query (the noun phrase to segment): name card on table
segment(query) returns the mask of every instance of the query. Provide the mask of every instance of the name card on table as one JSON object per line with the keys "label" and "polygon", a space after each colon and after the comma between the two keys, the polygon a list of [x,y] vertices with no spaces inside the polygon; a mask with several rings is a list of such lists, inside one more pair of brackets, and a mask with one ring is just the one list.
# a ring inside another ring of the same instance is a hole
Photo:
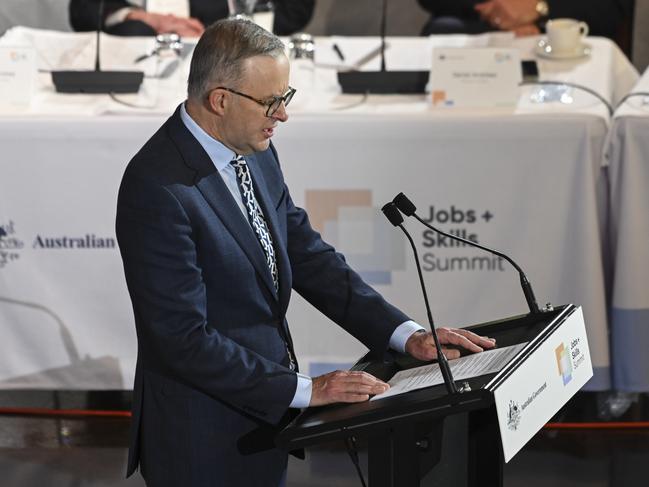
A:
{"label": "name card on table", "polygon": [[30,105],[33,94],[36,76],[36,61],[35,50],[30,47],[0,47],[0,108],[25,108]]}
{"label": "name card on table", "polygon": [[519,98],[519,84],[522,79],[519,50],[507,48],[434,48],[431,74],[431,99],[433,107],[492,107],[515,106]]}

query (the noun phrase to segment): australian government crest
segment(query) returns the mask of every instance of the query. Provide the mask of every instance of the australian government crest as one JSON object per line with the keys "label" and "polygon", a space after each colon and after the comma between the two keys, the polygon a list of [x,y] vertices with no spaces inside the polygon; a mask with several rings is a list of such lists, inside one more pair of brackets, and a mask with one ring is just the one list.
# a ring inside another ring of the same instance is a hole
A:
{"label": "australian government crest", "polygon": [[514,401],[510,399],[507,415],[507,425],[510,430],[516,431],[520,423],[521,419],[521,409],[519,405]]}

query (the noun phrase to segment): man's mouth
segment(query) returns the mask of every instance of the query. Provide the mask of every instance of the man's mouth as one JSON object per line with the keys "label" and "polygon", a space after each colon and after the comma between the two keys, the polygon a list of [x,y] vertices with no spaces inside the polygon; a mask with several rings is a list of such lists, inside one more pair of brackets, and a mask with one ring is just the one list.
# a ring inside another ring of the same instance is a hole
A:
{"label": "man's mouth", "polygon": [[274,132],[274,128],[265,128],[267,129],[263,129],[265,136],[269,138],[273,136]]}

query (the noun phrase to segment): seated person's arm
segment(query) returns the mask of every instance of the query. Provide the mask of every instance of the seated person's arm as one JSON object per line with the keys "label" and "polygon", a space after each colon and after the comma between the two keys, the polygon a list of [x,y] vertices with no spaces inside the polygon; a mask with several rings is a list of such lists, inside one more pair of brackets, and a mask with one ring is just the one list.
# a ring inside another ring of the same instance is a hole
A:
{"label": "seated person's arm", "polygon": [[154,29],[158,34],[165,33],[175,33],[185,37],[198,37],[204,32],[204,26],[198,19],[192,18],[184,18],[169,14],[161,14],[149,12],[142,9],[132,9],[125,17],[126,20],[133,20],[145,23]]}
{"label": "seated person's arm", "polygon": [[276,35],[289,35],[299,31],[303,30],[310,20],[312,16],[314,8],[315,0],[275,0],[275,16],[273,30]]}
{"label": "seated person's arm", "polygon": [[424,9],[429,12],[435,17],[455,17],[466,20],[476,18],[477,14],[475,13],[474,6],[477,2],[477,0],[418,0],[419,5]]}

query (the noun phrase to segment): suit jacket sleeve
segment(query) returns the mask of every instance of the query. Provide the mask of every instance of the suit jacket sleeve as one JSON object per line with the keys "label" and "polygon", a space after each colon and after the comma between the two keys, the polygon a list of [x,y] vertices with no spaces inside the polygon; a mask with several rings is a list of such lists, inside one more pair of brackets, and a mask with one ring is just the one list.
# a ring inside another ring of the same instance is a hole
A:
{"label": "suit jacket sleeve", "polygon": [[[100,0],[71,0],[69,6],[69,17],[72,28],[76,31],[92,31],[96,30],[99,24],[99,16]],[[125,0],[104,0],[104,9],[101,21],[103,25],[107,17],[114,12],[122,8],[131,7],[136,7]]]}
{"label": "suit jacket sleeve", "polygon": [[137,326],[140,355],[148,354],[144,361],[162,369],[154,371],[174,378],[209,395],[271,423],[277,423],[286,411],[293,397],[297,382],[296,374],[283,366],[267,359],[218,332],[216,326],[208,326],[206,305],[207,301],[205,286],[198,263],[192,225],[184,209],[168,187],[126,171],[118,199],[116,230]]}
{"label": "suit jacket sleeve", "polygon": [[478,17],[474,7],[481,0],[418,0],[419,5],[424,9],[431,13],[435,17],[449,16],[464,19],[474,19]]}
{"label": "suit jacket sleeve", "polygon": [[282,36],[289,35],[301,30],[306,26],[311,18],[314,8],[315,0],[275,0],[275,19],[273,28],[274,34]]}
{"label": "suit jacket sleeve", "polygon": [[[550,12],[550,18],[574,18],[584,21],[589,24],[591,35],[596,35],[614,38],[619,24],[626,12],[628,16],[629,6],[629,0],[548,0]],[[478,15],[475,11],[474,6],[483,0],[417,0],[421,7],[430,12],[434,17],[447,16],[457,17],[465,20],[478,19]]]}

